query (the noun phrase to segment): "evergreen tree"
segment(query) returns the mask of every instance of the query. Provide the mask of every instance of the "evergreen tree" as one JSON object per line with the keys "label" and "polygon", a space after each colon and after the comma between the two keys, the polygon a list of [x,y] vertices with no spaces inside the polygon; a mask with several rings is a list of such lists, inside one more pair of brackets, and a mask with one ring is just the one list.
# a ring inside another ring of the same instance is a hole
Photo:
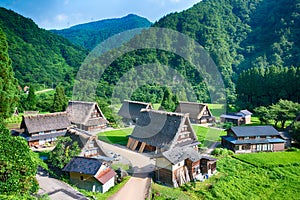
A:
{"label": "evergreen tree", "polygon": [[173,96],[171,90],[167,87],[165,87],[164,90],[164,94],[163,99],[161,105],[162,108],[166,111],[174,112],[173,111],[175,110],[175,106],[176,106],[174,102],[173,101]]}
{"label": "evergreen tree", "polygon": [[28,110],[34,110],[36,109],[37,99],[35,92],[35,90],[34,86],[31,85],[29,89],[29,92],[27,97],[26,102],[25,108]]}
{"label": "evergreen tree", "polygon": [[15,108],[16,105],[18,101],[18,88],[17,90],[18,85],[17,81],[14,77],[14,74],[12,68],[12,62],[8,54],[8,45],[6,39],[6,37],[0,28],[0,118],[6,118],[10,116]]}
{"label": "evergreen tree", "polygon": [[65,110],[67,105],[67,98],[64,91],[64,87],[63,86],[59,84],[56,88],[55,91],[53,103],[53,111],[56,112],[60,112]]}

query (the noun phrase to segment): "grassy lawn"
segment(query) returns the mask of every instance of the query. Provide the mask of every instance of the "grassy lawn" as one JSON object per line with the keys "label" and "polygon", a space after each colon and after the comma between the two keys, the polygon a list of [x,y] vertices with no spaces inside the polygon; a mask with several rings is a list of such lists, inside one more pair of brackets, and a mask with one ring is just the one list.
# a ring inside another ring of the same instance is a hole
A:
{"label": "grassy lawn", "polygon": [[102,132],[101,131],[98,135],[98,139],[112,144],[117,144],[124,145],[124,147],[127,143],[128,137],[126,136],[130,135],[133,129],[134,128],[127,128],[123,129],[114,130]]}
{"label": "grassy lawn", "polygon": [[212,113],[214,117],[215,116],[218,120],[219,119],[220,115],[224,114],[226,110],[226,108],[224,106],[226,105],[222,104],[208,104],[207,103],[208,107]]}
{"label": "grassy lawn", "polygon": [[226,135],[226,132],[224,131],[212,128],[202,127],[203,126],[192,125],[194,130],[195,131],[199,141],[202,143],[201,147],[208,147],[213,143],[217,141],[220,141],[220,136],[225,135]]}
{"label": "grassy lawn", "polygon": [[259,167],[271,167],[289,165],[297,165],[297,163],[300,167],[300,151],[295,151],[297,152],[275,152],[267,153],[267,152],[248,154],[241,154],[233,156],[241,160]]}
{"label": "grassy lawn", "polygon": [[[260,167],[254,167],[254,166],[231,157],[223,157],[218,159],[217,167],[219,173],[218,173],[209,179],[203,182],[190,183],[180,188],[174,190],[171,188],[163,186],[158,187],[154,185],[153,188],[154,196],[157,190],[162,191],[154,199],[180,199],[179,196],[183,199],[238,199],[299,199],[300,193],[300,167],[296,164],[291,165],[275,166],[268,169]],[[248,154],[249,158],[253,156],[252,160],[256,159],[258,163],[263,163],[265,157],[269,157],[275,158],[278,155],[270,153],[264,157],[257,157],[255,156],[258,154]],[[282,152],[281,159],[286,160],[282,163],[289,163],[293,158],[298,156],[296,154],[290,158],[292,152]]]}
{"label": "grassy lawn", "polygon": [[118,192],[127,182],[130,178],[130,176],[128,176],[124,178],[122,182],[116,185],[110,189],[110,190],[103,194],[98,192],[94,192],[83,190],[84,189],[79,189],[79,191],[85,195],[87,197],[91,199],[103,200],[107,199]]}

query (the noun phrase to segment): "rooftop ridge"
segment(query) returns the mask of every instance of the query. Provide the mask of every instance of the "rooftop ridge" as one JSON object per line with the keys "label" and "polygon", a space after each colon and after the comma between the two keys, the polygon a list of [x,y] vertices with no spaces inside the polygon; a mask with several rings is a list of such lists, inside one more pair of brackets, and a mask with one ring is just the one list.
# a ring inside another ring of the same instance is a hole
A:
{"label": "rooftop ridge", "polygon": [[206,105],[207,107],[207,103],[191,102],[185,101],[179,101],[179,105],[180,103],[185,104],[189,104],[202,105]]}
{"label": "rooftop ridge", "polygon": [[138,101],[127,100],[123,100],[123,102],[133,103],[146,105],[152,104],[150,103]]}
{"label": "rooftop ridge", "polygon": [[141,109],[141,112],[151,112],[161,114],[173,116],[180,116],[182,117],[189,116],[189,113],[185,113],[171,112],[159,110],[147,109],[143,108],[145,109]]}
{"label": "rooftop ridge", "polygon": [[69,100],[69,103],[75,103],[88,104],[94,104],[97,102],[83,101],[77,101]]}
{"label": "rooftop ridge", "polygon": [[62,115],[67,115],[67,112],[63,111],[65,112],[59,112],[51,113],[43,114],[29,115],[23,115],[24,118],[28,118],[30,119],[34,118],[47,117],[52,117]]}

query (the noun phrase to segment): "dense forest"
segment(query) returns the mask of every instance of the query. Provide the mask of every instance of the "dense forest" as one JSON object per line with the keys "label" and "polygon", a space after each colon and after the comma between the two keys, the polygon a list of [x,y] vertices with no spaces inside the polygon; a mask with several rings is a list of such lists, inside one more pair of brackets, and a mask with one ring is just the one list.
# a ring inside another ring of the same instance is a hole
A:
{"label": "dense forest", "polygon": [[77,25],[72,27],[60,30],[51,30],[52,32],[64,37],[73,43],[73,44],[81,46],[91,51],[95,46],[103,41],[108,38],[114,35],[130,29],[150,27],[152,23],[145,18],[132,14],[130,14],[121,18],[101,20],[93,22],[82,24]]}
{"label": "dense forest", "polygon": [[[267,69],[271,67],[285,68],[298,67],[300,64],[300,45],[298,40],[300,32],[300,0],[286,0],[247,0],[243,1],[235,0],[205,0],[195,5],[191,8],[183,12],[170,14],[164,17],[154,24],[153,27],[169,28],[183,33],[194,39],[198,42],[208,51],[218,67],[223,77],[227,92],[227,99],[229,103],[236,103],[236,97],[244,95],[235,92],[240,92],[241,90],[236,91],[236,84],[239,74],[248,69],[257,67]],[[128,53],[114,62],[108,73],[114,77],[121,77],[123,73],[132,67],[146,63],[157,63],[161,65],[169,65],[188,78],[193,86],[199,88],[192,88],[196,92],[198,101],[209,101],[210,99],[205,86],[199,86],[204,84],[197,76],[186,73],[186,69],[191,70],[191,65],[187,61],[169,52],[146,49]],[[287,95],[279,97],[299,101],[298,97]],[[277,91],[289,87],[288,82],[282,82],[280,87]],[[108,85],[113,87],[114,82],[111,78],[101,85]],[[273,101],[265,102],[267,103],[277,102],[278,98]],[[182,100],[181,94],[178,99]],[[152,83],[151,87],[154,91]]]}
{"label": "dense forest", "polygon": [[4,8],[0,8],[0,26],[6,35],[9,47],[8,51],[11,59],[15,75],[21,87],[23,87],[30,84],[45,85],[45,87],[51,87],[56,85],[61,82],[66,81],[66,84],[71,82],[77,71],[87,54],[86,50],[71,44],[68,40],[63,38],[43,29],[41,29],[30,19],[24,17],[10,10]]}

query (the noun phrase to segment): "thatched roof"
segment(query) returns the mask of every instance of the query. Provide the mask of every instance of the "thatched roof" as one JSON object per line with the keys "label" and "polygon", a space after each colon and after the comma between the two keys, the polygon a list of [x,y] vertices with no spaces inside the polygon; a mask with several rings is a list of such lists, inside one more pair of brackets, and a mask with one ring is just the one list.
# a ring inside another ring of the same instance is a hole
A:
{"label": "thatched roof", "polygon": [[[101,110],[96,102],[92,102],[74,101],[69,101],[68,107],[67,107],[66,111],[71,122],[75,124],[81,124],[87,126],[91,126],[103,124],[109,123],[108,122],[103,114]],[[96,109],[100,116],[101,117],[91,119],[91,116],[94,109]]]}
{"label": "thatched roof", "polygon": [[149,103],[134,101],[124,100],[122,106],[119,111],[118,114],[124,118],[133,120],[135,122],[138,117],[140,113],[141,109],[153,109],[151,103]]}
{"label": "thatched roof", "polygon": [[180,101],[177,107],[175,112],[185,113],[189,113],[189,117],[193,119],[200,119],[202,116],[205,110],[207,110],[209,115],[209,116],[213,116],[212,115],[207,105],[205,104],[193,102],[186,102]]}
{"label": "thatched roof", "polygon": [[66,136],[69,136],[72,140],[73,142],[77,142],[81,150],[80,156],[84,156],[86,151],[87,151],[91,148],[96,148],[98,153],[102,156],[107,156],[107,155],[103,149],[100,141],[98,139],[97,141],[97,136],[93,136],[91,135],[87,132],[86,131],[74,128],[72,129],[70,129],[66,134]]}
{"label": "thatched roof", "polygon": [[192,161],[193,162],[195,162],[201,159],[201,155],[194,149],[190,147],[187,147],[183,148],[174,148],[165,152],[162,153],[162,156],[167,159],[167,160],[173,164],[176,164],[184,160],[188,159]]}
{"label": "thatched roof", "polygon": [[56,112],[58,113],[42,114],[26,116],[22,116],[21,129],[23,128],[27,128],[29,134],[30,133],[35,133],[48,131],[55,130],[64,129],[68,128],[71,124],[67,116],[67,112]]}
{"label": "thatched roof", "polygon": [[[189,144],[198,142],[197,137],[191,126],[188,116],[188,114],[169,112],[152,110],[148,109],[142,109],[139,118],[135,127],[130,137],[141,142],[144,142],[152,146],[155,146],[161,148],[168,149],[175,146],[177,140],[180,132],[183,126],[185,125],[189,126],[191,131],[190,136],[191,140],[188,140]],[[188,143],[184,145],[189,145]]]}

